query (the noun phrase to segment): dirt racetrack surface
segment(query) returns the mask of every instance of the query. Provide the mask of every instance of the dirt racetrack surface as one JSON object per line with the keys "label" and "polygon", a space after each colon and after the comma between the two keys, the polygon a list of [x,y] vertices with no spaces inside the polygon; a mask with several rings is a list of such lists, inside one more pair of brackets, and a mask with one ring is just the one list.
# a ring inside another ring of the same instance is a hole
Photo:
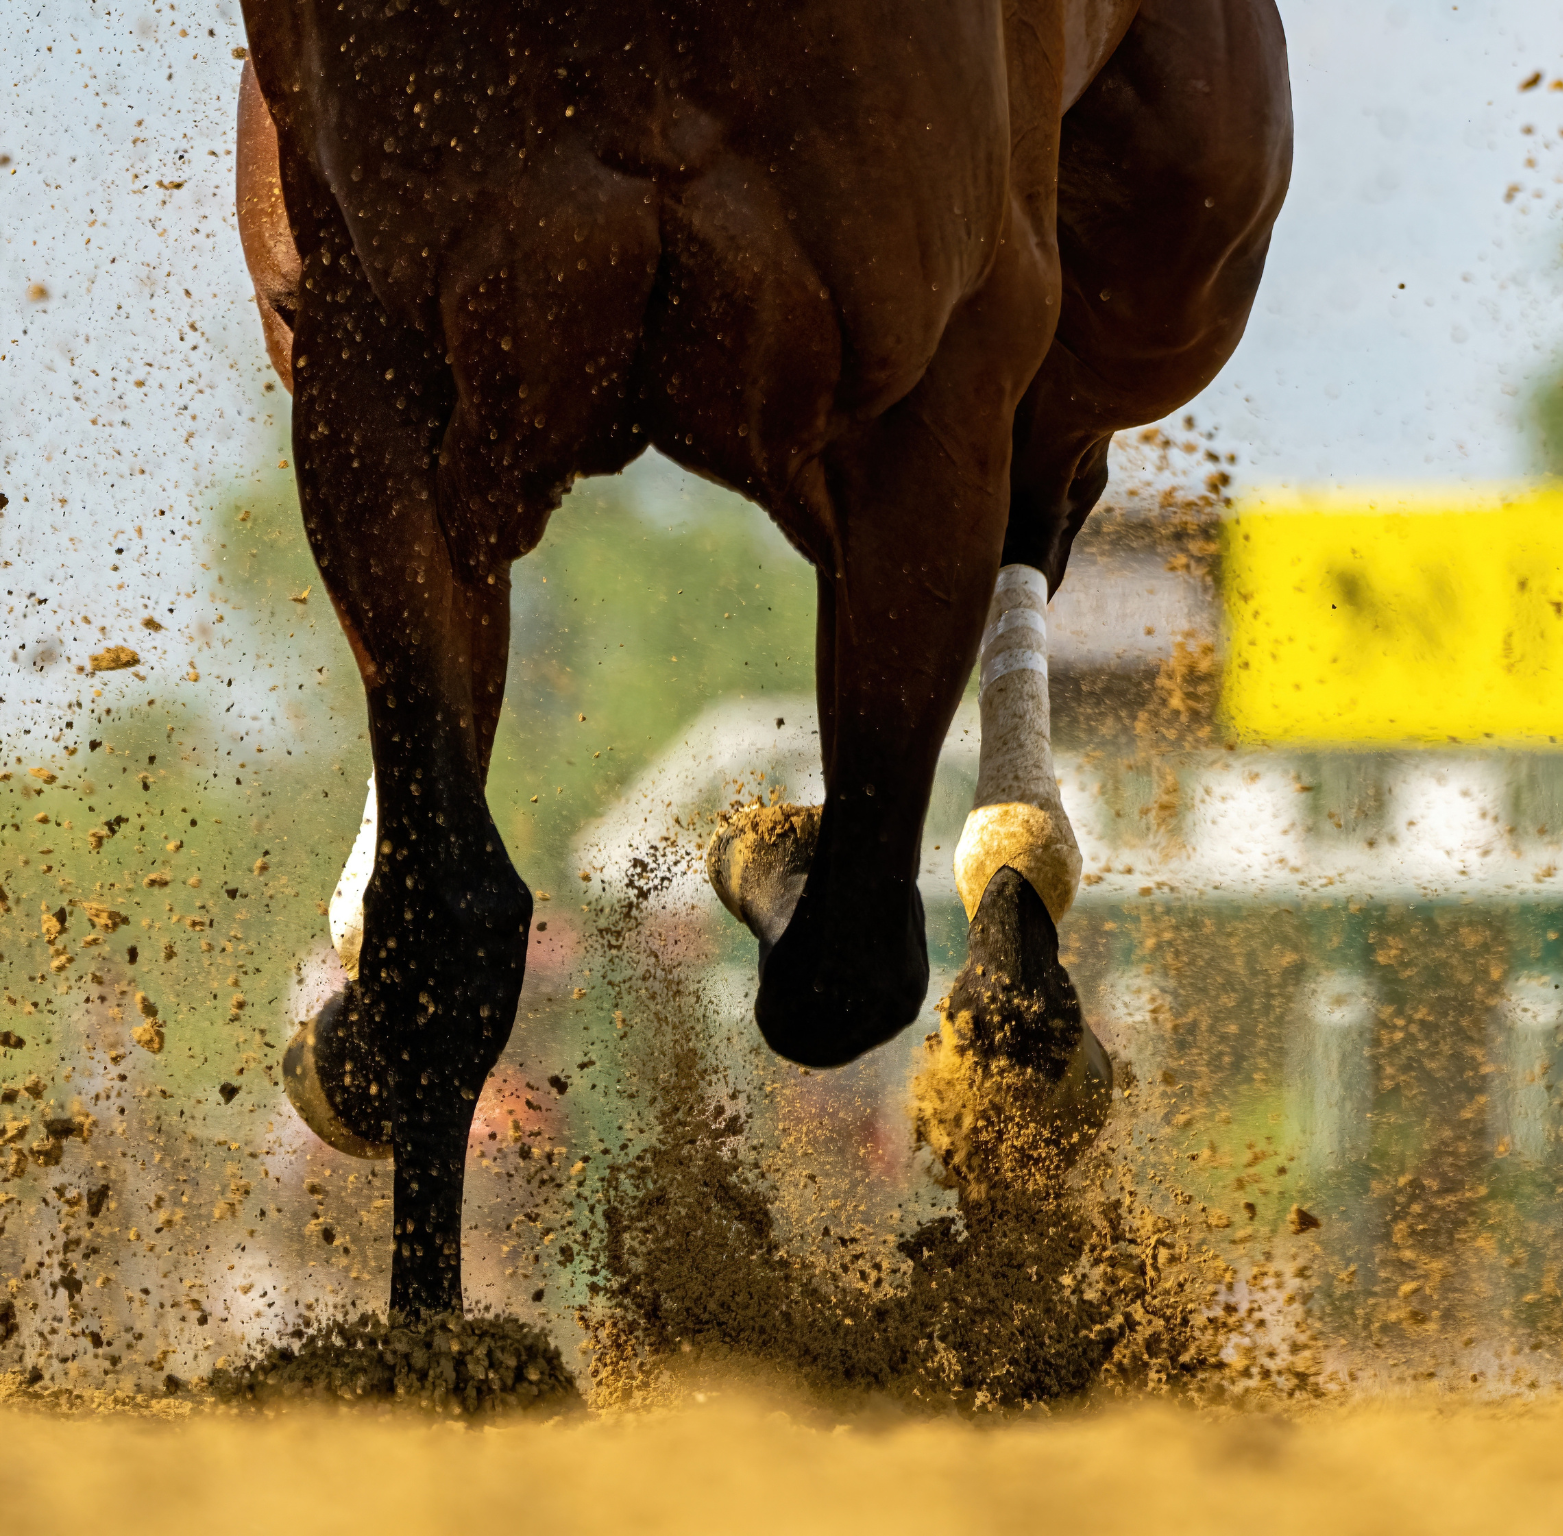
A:
{"label": "dirt racetrack surface", "polygon": [[953,1419],[919,1423],[863,1416],[839,1424],[826,1412],[715,1392],[678,1410],[504,1421],[477,1431],[398,1416],[335,1418],[324,1435],[316,1413],[284,1414],[262,1423],[180,1407],[174,1423],[102,1417],[71,1421],[13,1410],[0,1416],[0,1471],[8,1526],[181,1533],[370,1530],[466,1531],[526,1527],[560,1533],[611,1531],[1034,1531],[1187,1533],[1260,1528],[1275,1536],[1503,1529],[1516,1534],[1556,1530],[1563,1469],[1556,1453],[1563,1417],[1557,1406],[1451,1408],[1451,1399],[1426,1398],[1284,1415],[1202,1416],[1155,1406],[1061,1415],[981,1428]]}

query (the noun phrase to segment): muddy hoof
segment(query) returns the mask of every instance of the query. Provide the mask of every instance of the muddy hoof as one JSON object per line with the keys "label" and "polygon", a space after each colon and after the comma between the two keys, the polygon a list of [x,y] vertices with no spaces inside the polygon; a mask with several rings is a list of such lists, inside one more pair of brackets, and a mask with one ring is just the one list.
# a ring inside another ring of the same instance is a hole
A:
{"label": "muddy hoof", "polygon": [[356,984],[332,996],[314,1018],[302,1024],[288,1045],[283,1060],[284,1087],[295,1110],[312,1131],[335,1150],[363,1159],[389,1159],[393,1154],[388,1093],[373,1060],[373,1052],[360,1036]]}
{"label": "muddy hoof", "polygon": [[1059,959],[1057,927],[1030,883],[1006,866],[993,875],[969,929],[969,957],[945,1005],[939,1035],[930,1037],[931,1060],[918,1082],[920,1136],[939,1156],[952,1180],[980,1196],[995,1181],[1016,1184],[1057,1175],[1074,1163],[1100,1132],[1109,1110],[1113,1075],[1105,1049],[1084,1022],[1076,990]]}
{"label": "muddy hoof", "polygon": [[759,939],[761,969],[786,928],[804,888],[818,840],[821,812],[819,806],[751,805],[734,814],[712,837],[707,852],[707,877],[723,905]]}

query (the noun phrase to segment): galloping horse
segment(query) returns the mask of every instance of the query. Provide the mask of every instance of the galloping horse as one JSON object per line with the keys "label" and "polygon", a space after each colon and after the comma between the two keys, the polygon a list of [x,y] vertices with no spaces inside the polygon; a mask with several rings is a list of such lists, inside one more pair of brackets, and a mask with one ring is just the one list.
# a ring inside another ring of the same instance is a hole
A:
{"label": "galloping horse", "polygon": [[366,820],[374,873],[337,925],[357,977],[289,1047],[288,1090],[313,1129],[347,1151],[395,1157],[393,1311],[459,1309],[462,1172],[474,1104],[516,1018],[533,903],[487,811],[484,788],[507,664],[511,562],[534,547],[576,476],[619,472],[649,446],[762,505],[818,575],[817,682],[826,803],[775,828],[739,818],[710,849],[717,893],[760,939],[759,1027],[773,1049],[799,1063],[830,1067],[891,1039],[918,1015],[930,978],[916,874],[936,758],[967,678],[981,655],[982,761],[975,804],[955,856],[970,957],[952,995],[980,1047],[1040,1073],[1088,1136],[1100,1123],[1111,1072],[1058,957],[1058,926],[1074,896],[1081,864],[1051,766],[1045,613],[1083,521],[1104,490],[1112,434],[1171,413],[1214,378],[1243,333],[1290,171],[1291,117],[1283,31],[1272,0],[691,0],[662,11],[616,0],[243,0],[250,45],[239,113],[239,218],[273,364],[294,393],[294,458],[307,535],[366,688],[375,774]]}

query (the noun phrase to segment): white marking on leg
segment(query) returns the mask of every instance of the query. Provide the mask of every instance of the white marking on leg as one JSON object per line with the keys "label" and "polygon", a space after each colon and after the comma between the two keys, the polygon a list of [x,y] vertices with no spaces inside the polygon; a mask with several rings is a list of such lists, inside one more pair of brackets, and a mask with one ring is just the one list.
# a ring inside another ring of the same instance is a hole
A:
{"label": "white marking on leg", "polygon": [[371,774],[361,825],[340,879],[329,904],[329,922],[332,939],[346,974],[353,979],[358,978],[364,926],[363,897],[374,867],[377,833],[377,805],[374,778]]}
{"label": "white marking on leg", "polygon": [[978,782],[973,804],[955,853],[955,879],[969,919],[974,915],[993,873],[1008,864],[1031,883],[1057,923],[1075,899],[1081,872],[1081,857],[1062,802],[1051,755],[1046,618],[1046,578],[1031,566],[1011,565],[1000,569],[982,641],[979,680],[981,739]]}

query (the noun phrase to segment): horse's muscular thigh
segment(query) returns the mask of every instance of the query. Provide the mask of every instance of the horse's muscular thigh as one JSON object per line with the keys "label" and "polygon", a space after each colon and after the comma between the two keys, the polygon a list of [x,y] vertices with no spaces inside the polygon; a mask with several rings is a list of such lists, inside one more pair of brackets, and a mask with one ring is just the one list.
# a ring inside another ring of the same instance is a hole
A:
{"label": "horse's muscular thigh", "polygon": [[[729,157],[703,177],[668,197],[661,215],[665,262],[647,313],[638,383],[643,421],[653,442],[669,455],[774,507],[781,503],[802,465],[818,455],[829,435],[842,364],[841,326],[824,279],[795,238],[784,207],[740,161]],[[911,387],[925,359],[899,391]]]}
{"label": "horse's muscular thigh", "polygon": [[483,565],[513,558],[536,545],[550,513],[576,474],[614,473],[647,445],[630,409],[633,367],[640,348],[645,311],[660,263],[660,235],[650,185],[581,156],[528,179],[478,223],[446,262],[439,307],[458,398],[441,450],[440,507],[448,538]]}
{"label": "horse's muscular thigh", "polygon": [[1144,388],[1150,414],[1160,414],[1160,397],[1200,388],[1227,357],[1243,329],[1290,173],[1292,125],[1284,36],[1272,0],[1146,0],[1121,45],[1086,93],[1063,119],[1059,185],[1059,241],[1067,288],[1059,340],[1106,382],[1135,395]]}
{"label": "horse's muscular thigh", "polygon": [[1115,431],[1164,417],[1190,400],[1213,379],[1243,334],[1290,172],[1291,118],[1284,35],[1272,0],[1146,0],[1116,53],[1063,120],[1059,163],[1057,227],[1064,296],[1056,340],[1016,416],[1010,515],[1003,560],[1042,569],[1054,591],[1062,579],[1073,538],[1106,485],[1108,445]]}
{"label": "horse's muscular thigh", "polygon": [[[441,316],[459,398],[441,453],[440,514],[454,546],[506,560],[532,547],[573,476],[617,471],[648,444],[773,506],[783,501],[801,466],[817,456],[830,434],[841,372],[841,323],[824,280],[793,236],[785,210],[741,163],[727,157],[684,184],[666,189],[583,154],[546,163],[473,230],[441,274]],[[903,394],[920,376],[936,334],[897,386]]]}

